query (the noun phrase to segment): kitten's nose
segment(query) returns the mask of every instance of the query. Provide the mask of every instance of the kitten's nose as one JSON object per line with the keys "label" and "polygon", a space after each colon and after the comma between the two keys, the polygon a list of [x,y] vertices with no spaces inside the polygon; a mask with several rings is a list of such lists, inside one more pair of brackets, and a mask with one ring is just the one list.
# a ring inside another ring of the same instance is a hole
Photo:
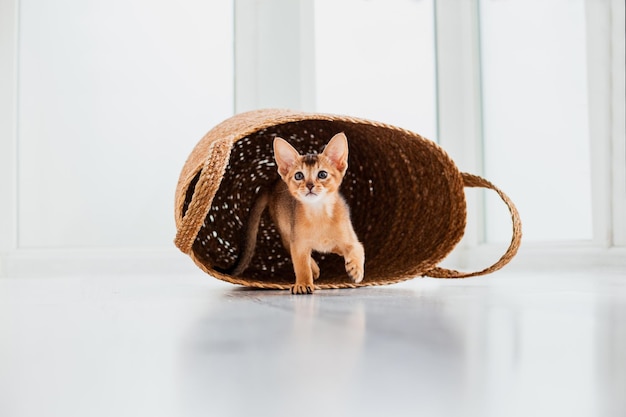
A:
{"label": "kitten's nose", "polygon": [[310,192],[314,187],[314,184],[309,182],[309,183],[306,184],[307,187]]}

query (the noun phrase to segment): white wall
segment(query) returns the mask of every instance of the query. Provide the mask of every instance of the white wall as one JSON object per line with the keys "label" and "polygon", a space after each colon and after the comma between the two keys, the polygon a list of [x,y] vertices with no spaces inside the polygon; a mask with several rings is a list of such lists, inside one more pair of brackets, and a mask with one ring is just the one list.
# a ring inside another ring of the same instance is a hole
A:
{"label": "white wall", "polygon": [[232,113],[232,40],[230,36],[231,7],[229,1],[207,2],[191,0],[180,2],[156,2],[152,0],[115,0],[106,2],[75,0],[54,1],[22,0],[20,8],[20,39],[18,129],[19,247],[167,246],[173,237],[172,201],[178,173],[192,146],[213,125]]}
{"label": "white wall", "polygon": [[[173,217],[174,192],[180,169],[195,143],[213,126],[233,114],[233,0],[210,1],[184,0],[176,2],[145,0],[61,0],[52,2],[41,0],[2,0],[2,11],[14,11],[2,18],[13,25],[13,30],[2,30],[2,58],[15,63],[2,68],[3,74],[14,74],[17,94],[13,100],[2,99],[3,111],[15,111],[14,126],[2,128],[0,162],[4,167],[2,212],[14,218],[2,220],[0,249],[5,252],[38,249],[84,249],[131,248],[145,250],[171,248],[175,229]],[[2,120],[11,122],[6,112]]]}

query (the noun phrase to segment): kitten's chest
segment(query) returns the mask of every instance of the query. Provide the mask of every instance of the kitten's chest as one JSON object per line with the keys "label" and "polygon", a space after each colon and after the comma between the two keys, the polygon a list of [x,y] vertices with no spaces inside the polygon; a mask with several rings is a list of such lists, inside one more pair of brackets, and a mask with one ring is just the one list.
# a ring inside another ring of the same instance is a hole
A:
{"label": "kitten's chest", "polygon": [[307,241],[313,250],[321,252],[331,252],[336,248],[341,227],[337,223],[337,219],[332,209],[326,208],[316,212],[303,213],[305,218],[301,218],[297,232],[298,237]]}

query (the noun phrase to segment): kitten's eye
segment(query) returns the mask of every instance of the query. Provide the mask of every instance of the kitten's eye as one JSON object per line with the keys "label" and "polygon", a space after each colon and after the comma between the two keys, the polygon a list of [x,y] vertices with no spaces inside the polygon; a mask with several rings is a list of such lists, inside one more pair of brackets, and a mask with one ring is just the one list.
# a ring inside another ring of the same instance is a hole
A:
{"label": "kitten's eye", "polygon": [[328,173],[327,172],[322,170],[323,171],[319,171],[317,175],[319,179],[326,179],[328,177]]}
{"label": "kitten's eye", "polygon": [[304,178],[304,174],[301,172],[296,172],[294,176],[295,180],[300,181],[302,181]]}

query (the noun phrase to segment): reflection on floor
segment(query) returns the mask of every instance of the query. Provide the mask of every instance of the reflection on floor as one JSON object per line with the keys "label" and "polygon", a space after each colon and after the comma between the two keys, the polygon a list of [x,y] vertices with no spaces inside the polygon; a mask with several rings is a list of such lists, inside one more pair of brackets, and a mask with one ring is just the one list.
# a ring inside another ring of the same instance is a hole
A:
{"label": "reflection on floor", "polygon": [[13,417],[34,416],[488,416],[626,416],[626,270],[593,271],[573,273],[497,273],[489,277],[455,280],[418,279],[394,286],[351,290],[319,291],[312,296],[293,296],[285,292],[248,290],[222,283],[201,274],[181,277],[163,276],[0,279],[0,415]]}

